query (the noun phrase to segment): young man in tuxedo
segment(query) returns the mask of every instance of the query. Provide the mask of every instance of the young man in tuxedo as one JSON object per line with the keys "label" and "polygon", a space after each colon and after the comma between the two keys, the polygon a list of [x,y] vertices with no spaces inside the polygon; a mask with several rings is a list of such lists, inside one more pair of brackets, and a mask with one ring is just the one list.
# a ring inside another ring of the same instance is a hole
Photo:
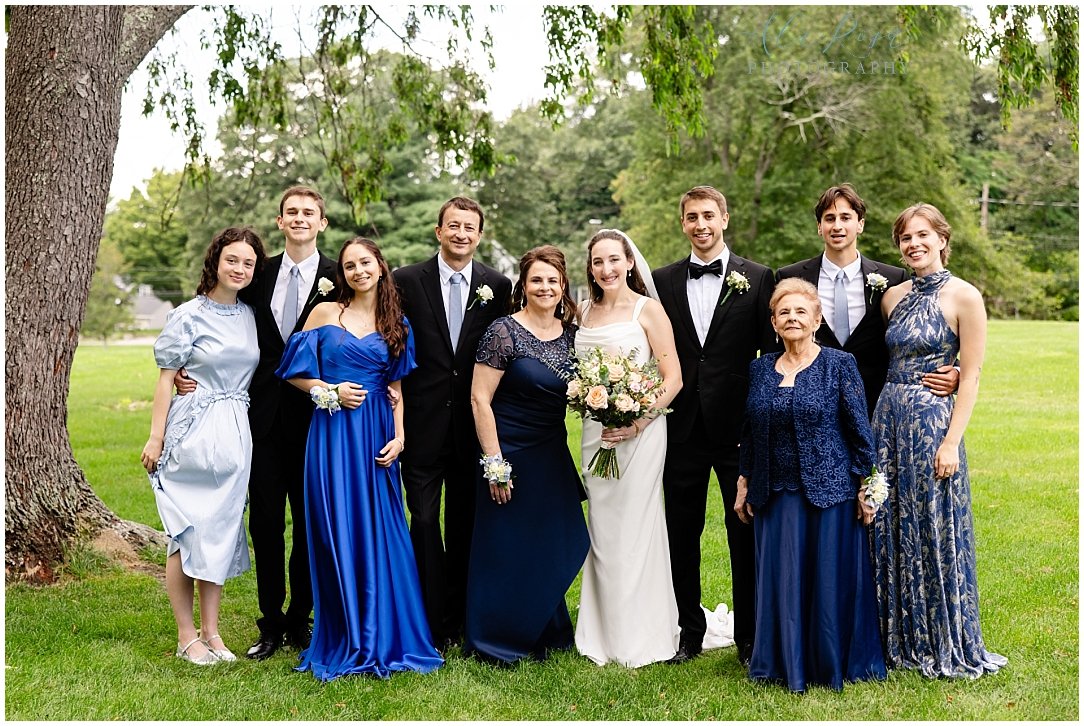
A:
{"label": "young man in tuxedo", "polygon": [[[260,358],[249,389],[251,400],[249,411],[253,440],[253,457],[249,488],[249,526],[254,552],[260,617],[257,621],[260,636],[245,655],[260,660],[270,657],[284,642],[299,650],[308,646],[311,635],[310,619],[313,603],[306,535],[303,486],[306,439],[314,406],[307,395],[274,375],[290,335],[302,329],[312,308],[320,302],[337,299],[338,289],[321,295],[319,288],[320,279],[336,282],[336,263],[317,250],[317,237],[327,226],[324,198],[312,188],[297,186],[286,190],[280,200],[280,213],[275,222],[285,237],[285,252],[270,259],[262,272],[240,297],[255,310]],[[285,508],[288,500],[292,519],[292,546],[288,561],[290,604],[284,613],[287,590],[285,531]]]}
{"label": "young man in tuxedo", "polygon": [[692,246],[690,256],[653,272],[660,300],[672,322],[684,383],[668,417],[668,442],[663,483],[673,582],[679,611],[680,647],[672,662],[681,663],[700,654],[707,621],[701,608],[700,539],[703,530],[710,473],[714,469],[722,491],[733,588],[734,635],[741,663],[747,664],[752,648],[755,628],[755,585],[753,527],[742,523],[732,508],[737,495],[738,451],[748,387],[748,364],[773,343],[768,305],[775,283],[770,269],[732,253],[723,238],[729,219],[725,197],[711,186],[699,186],[687,191],[680,201],[681,225]]}
{"label": "young man in tuxedo", "polygon": [[[453,197],[439,209],[435,231],[440,251],[429,260],[397,269],[393,274],[401,296],[402,309],[414,333],[417,368],[403,380],[404,420],[407,444],[400,462],[410,520],[410,531],[433,641],[441,650],[461,640],[464,622],[467,573],[474,518],[475,490],[480,457],[470,401],[470,393],[478,339],[493,320],[507,313],[512,283],[500,272],[473,259],[483,231],[484,214],[477,202],[465,197]],[[444,538],[439,524],[442,488],[444,493]]]}
{"label": "young man in tuxedo", "polygon": [[[825,244],[821,255],[778,269],[776,281],[789,277],[798,277],[812,283],[818,290],[822,311],[822,323],[816,334],[818,343],[851,353],[855,358],[864,384],[868,411],[871,416],[886,379],[889,355],[885,342],[885,322],[879,306],[885,290],[904,281],[908,274],[902,268],[877,262],[859,254],[856,241],[864,229],[866,205],[851,185],[845,183],[828,188],[821,196],[814,209],[819,235]],[[939,396],[949,395],[957,388],[959,372],[951,366],[945,366],[925,375],[923,383]]]}

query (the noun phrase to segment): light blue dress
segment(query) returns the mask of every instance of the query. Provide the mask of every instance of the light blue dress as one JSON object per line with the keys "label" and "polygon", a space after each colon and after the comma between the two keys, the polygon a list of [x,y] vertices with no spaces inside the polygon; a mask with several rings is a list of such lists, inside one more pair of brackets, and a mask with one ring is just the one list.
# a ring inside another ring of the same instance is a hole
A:
{"label": "light blue dress", "polygon": [[172,397],[166,424],[163,451],[156,469],[150,476],[160,517],[169,539],[167,557],[179,551],[183,570],[189,577],[219,584],[246,571],[251,566],[243,520],[251,461],[252,447],[248,414],[248,387],[260,356],[253,310],[243,303],[225,306],[200,295],[172,310],[153,348],[157,366],[163,369],[185,368],[189,377],[199,385],[193,394]]}
{"label": "light blue dress", "polygon": [[874,412],[873,426],[877,447],[877,465],[889,482],[889,498],[876,516],[870,533],[886,663],[893,668],[917,669],[925,676],[976,678],[1004,667],[1008,659],[986,649],[981,628],[969,472],[963,440],[959,445],[960,469],[949,479],[938,478],[933,469],[936,452],[947,432],[956,397],[937,397],[921,384],[922,373],[955,362],[961,341],[943,317],[939,292],[952,276],[946,269],[914,280],[912,290],[894,308],[887,324],[886,341],[891,356],[887,380]]}

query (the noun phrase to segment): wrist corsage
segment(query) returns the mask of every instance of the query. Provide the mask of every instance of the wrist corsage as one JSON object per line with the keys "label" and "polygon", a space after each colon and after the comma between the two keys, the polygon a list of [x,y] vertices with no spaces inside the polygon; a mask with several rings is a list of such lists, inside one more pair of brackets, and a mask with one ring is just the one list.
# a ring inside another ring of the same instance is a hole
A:
{"label": "wrist corsage", "polygon": [[864,491],[864,503],[876,511],[886,500],[888,496],[888,485],[887,480],[884,474],[878,471],[875,464],[871,470],[871,474],[863,479]]}
{"label": "wrist corsage", "polygon": [[494,482],[501,487],[512,487],[512,466],[499,454],[489,456],[484,456],[480,459],[480,463],[483,469],[483,474],[488,482]]}
{"label": "wrist corsage", "polygon": [[338,392],[338,384],[334,385],[326,386],[315,385],[309,391],[311,399],[318,408],[325,409],[331,414],[342,409]]}

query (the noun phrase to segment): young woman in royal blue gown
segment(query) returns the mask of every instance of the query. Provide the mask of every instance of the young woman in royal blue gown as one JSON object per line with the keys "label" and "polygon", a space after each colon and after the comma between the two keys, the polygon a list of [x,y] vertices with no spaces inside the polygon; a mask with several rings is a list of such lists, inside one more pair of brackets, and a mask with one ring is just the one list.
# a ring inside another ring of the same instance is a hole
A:
{"label": "young woman in royal blue gown", "polygon": [[509,663],[526,658],[544,659],[550,651],[572,648],[575,639],[565,597],[589,550],[589,537],[581,506],[580,481],[567,444],[565,423],[567,379],[571,371],[571,351],[575,334],[575,308],[570,296],[563,254],[556,247],[545,246],[529,250],[520,261],[520,278],[513,293],[514,314],[493,321],[478,344],[471,399],[482,454],[503,459],[511,464],[513,481],[505,486],[479,472],[476,502],[476,515],[468,577],[464,651],[486,660]]}
{"label": "young woman in royal blue gown", "polygon": [[415,367],[412,332],[400,309],[397,291],[384,258],[373,241],[358,237],[346,242],[338,254],[339,301],[316,305],[303,331],[291,336],[276,374],[309,393],[336,386],[340,409],[318,407],[312,419],[306,448],[305,511],[314,602],[314,624],[311,645],[301,653],[299,671],[310,671],[324,682],[348,674],[366,673],[386,678],[394,671],[430,672],[444,662],[432,644],[404,512],[397,459],[405,447],[402,407],[390,405],[388,391],[400,392],[400,380]]}
{"label": "young woman in royal blue gown", "polygon": [[[177,657],[198,665],[237,660],[219,635],[218,616],[223,582],[248,570],[250,562],[244,527],[244,514],[252,449],[248,413],[248,388],[259,359],[254,311],[236,297],[266,260],[262,241],[251,229],[233,227],[216,234],[207,251],[196,297],[172,311],[153,348],[160,374],[154,396],[150,437],[140,457],[150,477],[159,513],[169,539],[166,567],[166,587],[178,630]],[[183,367],[198,386],[195,394],[172,397],[174,373]],[[201,631],[197,633],[193,612],[195,586],[199,591]]]}
{"label": "young woman in royal blue gown", "polygon": [[[940,211],[928,204],[917,204],[903,211],[893,225],[893,239],[915,278],[887,290],[881,308],[887,319],[886,340],[890,356],[887,381],[874,411],[873,426],[877,447],[877,464],[889,482],[889,496],[872,529],[872,545],[886,661],[890,667],[914,669],[929,677],[976,677],[999,670],[1008,659],[986,650],[980,625],[975,546],[969,475],[963,437],[976,401],[986,339],[986,315],[982,296],[975,287],[955,277],[944,267],[948,258],[951,229]],[[922,372],[953,364],[959,355],[959,390],[956,397],[936,397],[921,385]]]}

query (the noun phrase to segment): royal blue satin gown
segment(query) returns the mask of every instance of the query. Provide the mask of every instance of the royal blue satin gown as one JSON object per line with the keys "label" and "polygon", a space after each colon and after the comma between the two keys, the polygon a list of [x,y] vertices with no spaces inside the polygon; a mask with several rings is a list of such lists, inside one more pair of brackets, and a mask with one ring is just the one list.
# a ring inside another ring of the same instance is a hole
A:
{"label": "royal blue satin gown", "polygon": [[582,508],[580,479],[568,447],[565,424],[566,384],[575,332],[571,327],[555,340],[541,341],[509,316],[495,320],[480,339],[475,361],[505,371],[492,400],[501,453],[513,466],[513,494],[506,505],[492,501],[488,485],[478,469],[476,515],[468,577],[464,652],[480,655],[481,659],[509,663],[525,658],[545,659],[549,651],[572,648],[575,637],[564,597],[586,558],[590,543]]}
{"label": "royal blue satin gown", "polygon": [[325,682],[344,675],[364,673],[386,678],[394,671],[431,672],[444,663],[432,643],[402,501],[398,461],[386,468],[375,464],[379,452],[395,435],[393,413],[387,398],[388,382],[399,380],[415,367],[412,332],[400,357],[392,358],[382,337],[376,332],[360,338],[337,325],[326,325],[291,336],[276,374],[282,378],[317,378],[332,384],[350,380],[367,390],[366,400],[357,409],[332,412],[316,409],[307,438],[305,476],[305,511],[314,602],[314,628],[310,647],[301,653],[299,671],[309,671]]}

